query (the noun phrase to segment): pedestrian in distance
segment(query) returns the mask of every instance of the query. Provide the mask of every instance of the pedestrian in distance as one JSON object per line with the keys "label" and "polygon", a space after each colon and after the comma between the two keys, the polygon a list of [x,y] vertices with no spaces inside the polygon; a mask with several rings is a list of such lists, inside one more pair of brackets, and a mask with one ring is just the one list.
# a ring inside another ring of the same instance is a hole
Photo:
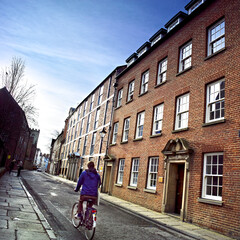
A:
{"label": "pedestrian in distance", "polygon": [[20,160],[18,164],[18,168],[17,177],[21,176],[20,175],[21,170],[23,167],[23,162]]}
{"label": "pedestrian in distance", "polygon": [[90,161],[88,164],[88,169],[82,172],[80,176],[76,187],[74,190],[77,193],[82,185],[78,207],[78,213],[76,217],[80,218],[81,219],[82,218],[83,206],[83,202],[89,199],[91,199],[94,205],[97,205],[98,199],[98,189],[101,184],[101,180],[100,176],[97,172],[94,165],[94,162]]}
{"label": "pedestrian in distance", "polygon": [[14,168],[16,161],[14,158],[10,163],[9,168],[9,174],[11,174],[11,173]]}

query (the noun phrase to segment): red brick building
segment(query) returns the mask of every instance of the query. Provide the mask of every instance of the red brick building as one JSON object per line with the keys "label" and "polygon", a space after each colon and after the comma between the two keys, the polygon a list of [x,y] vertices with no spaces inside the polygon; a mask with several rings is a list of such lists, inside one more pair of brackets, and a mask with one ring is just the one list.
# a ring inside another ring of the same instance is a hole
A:
{"label": "red brick building", "polygon": [[113,195],[157,211],[169,214],[178,214],[182,220],[192,222],[213,229],[229,236],[240,237],[240,127],[240,96],[239,92],[240,86],[240,1],[236,0],[229,1],[223,0],[192,0],[185,8],[188,13],[180,12],[165,25],[165,29],[161,29],[133,54],[127,59],[128,67],[117,76],[118,85],[112,131],[109,150],[109,155],[113,157],[106,161],[103,190]]}
{"label": "red brick building", "polygon": [[7,169],[10,163],[13,159],[24,162],[28,143],[29,141],[31,131],[30,131],[24,112],[11,95],[5,87],[0,90],[0,168],[5,168]]}

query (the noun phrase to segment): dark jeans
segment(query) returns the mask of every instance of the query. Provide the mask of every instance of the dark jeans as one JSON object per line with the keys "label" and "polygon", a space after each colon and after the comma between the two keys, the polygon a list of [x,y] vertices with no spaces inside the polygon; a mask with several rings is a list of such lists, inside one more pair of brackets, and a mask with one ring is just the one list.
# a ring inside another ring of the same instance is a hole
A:
{"label": "dark jeans", "polygon": [[23,167],[19,166],[21,167],[18,167],[17,177],[18,176],[19,177],[20,176],[20,172]]}
{"label": "dark jeans", "polygon": [[85,195],[80,195],[80,197],[78,207],[78,213],[81,213],[83,210],[83,202],[89,200],[87,199],[92,199],[93,206],[94,205],[98,204],[97,203],[97,201],[98,197]]}

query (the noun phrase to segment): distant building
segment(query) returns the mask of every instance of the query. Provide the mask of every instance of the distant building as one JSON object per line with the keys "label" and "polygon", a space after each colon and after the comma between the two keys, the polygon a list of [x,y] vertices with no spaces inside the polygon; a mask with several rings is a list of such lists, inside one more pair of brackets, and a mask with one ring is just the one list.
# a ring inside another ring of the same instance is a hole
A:
{"label": "distant building", "polygon": [[60,174],[62,159],[61,151],[63,143],[63,137],[64,133],[63,130],[53,142],[51,149],[51,164],[53,166],[49,169],[51,169],[50,174],[57,175],[59,175]]}
{"label": "distant building", "polygon": [[40,165],[40,164],[41,158],[40,160],[41,156],[41,151],[38,147],[36,150],[36,151],[33,165],[37,167],[41,166]]}
{"label": "distant building", "polygon": [[24,168],[30,170],[34,169],[33,168],[34,160],[37,148],[38,138],[39,138],[40,130],[34,129],[30,129],[30,137],[28,143],[27,149],[25,157]]}
{"label": "distant building", "polygon": [[166,214],[173,214],[182,220],[198,224],[236,238],[240,238],[240,210],[239,206],[240,200],[240,93],[240,27],[239,18],[240,0],[229,1],[223,0],[193,0],[186,6],[187,14],[181,12],[176,15],[165,25],[166,30],[161,30],[150,39],[150,44],[145,44],[127,59],[128,67],[117,76],[118,83],[110,142],[109,153],[110,158],[105,158],[105,168],[103,184],[103,191],[123,199]]}
{"label": "distant building", "polygon": [[[112,110],[115,87],[114,89],[115,77],[127,66],[120,66],[115,69],[75,108],[71,108],[65,126],[66,135],[65,142],[62,149],[62,157],[61,176],[76,181],[83,170],[87,167],[87,163],[90,161],[94,162],[98,171],[102,174],[104,161],[103,161],[106,151],[108,135],[111,125]],[[99,133],[104,129],[107,133],[104,139],[101,138]]]}

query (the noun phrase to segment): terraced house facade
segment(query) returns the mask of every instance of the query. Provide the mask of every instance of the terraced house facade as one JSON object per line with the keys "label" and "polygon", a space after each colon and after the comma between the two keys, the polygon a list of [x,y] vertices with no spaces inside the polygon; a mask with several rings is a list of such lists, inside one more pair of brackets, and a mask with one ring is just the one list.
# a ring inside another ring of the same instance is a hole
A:
{"label": "terraced house facade", "polygon": [[104,177],[104,191],[121,198],[160,212],[178,215],[182,220],[192,222],[213,229],[230,236],[239,237],[240,221],[240,191],[240,96],[239,92],[240,86],[240,1],[236,0],[229,1],[223,0],[192,0],[185,8],[187,13],[179,12],[161,29],[154,35],[126,60],[129,66],[117,76],[118,84],[109,150],[110,159],[106,159],[106,165]]}
{"label": "terraced house facade", "polygon": [[[66,123],[65,130],[66,137],[65,138],[65,143],[63,144],[61,156],[62,156],[61,171],[60,175],[68,179],[76,181],[83,170],[87,168],[87,164],[90,160],[94,162],[99,173],[102,174],[104,162],[103,159],[106,153],[107,142],[113,107],[113,99],[115,90],[114,86],[116,75],[122,71],[126,66],[119,66],[110,73],[76,108],[70,108],[69,115],[65,122]],[[106,133],[105,137],[101,139],[100,133],[103,129]]]}

